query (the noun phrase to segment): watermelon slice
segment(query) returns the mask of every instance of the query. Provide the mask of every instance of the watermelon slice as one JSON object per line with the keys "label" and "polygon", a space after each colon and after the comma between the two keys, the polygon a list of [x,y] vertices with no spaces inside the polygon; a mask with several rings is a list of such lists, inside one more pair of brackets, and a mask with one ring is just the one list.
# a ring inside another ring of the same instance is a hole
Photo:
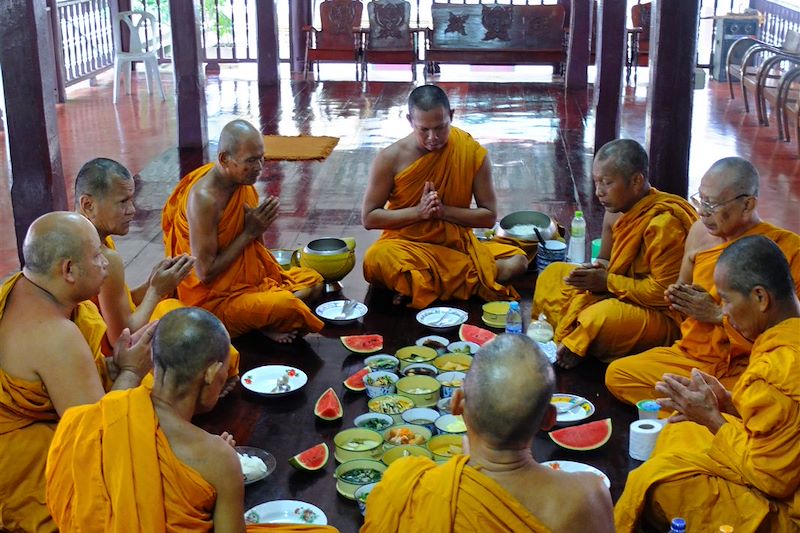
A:
{"label": "watermelon slice", "polygon": [[610,417],[602,420],[549,432],[550,438],[557,444],[562,447],[567,449],[584,451],[598,448],[608,441],[612,432],[612,423]]}
{"label": "watermelon slice", "polygon": [[369,354],[377,352],[383,349],[383,336],[376,334],[372,334],[368,335],[363,335],[341,336],[340,339],[346,348],[352,352],[357,353]]}
{"label": "watermelon slice", "polygon": [[296,455],[289,459],[289,463],[294,467],[300,470],[309,471],[314,471],[319,470],[325,467],[328,461],[329,455],[329,450],[326,444],[323,442]]}
{"label": "watermelon slice", "polygon": [[459,331],[459,337],[462,341],[473,342],[481,346],[495,338],[496,334],[488,330],[469,324],[461,324]]}
{"label": "watermelon slice", "polygon": [[340,419],[343,415],[343,411],[341,403],[333,388],[329,388],[320,396],[315,405],[314,412],[316,416],[324,420],[330,421]]}
{"label": "watermelon slice", "polygon": [[349,377],[343,382],[346,388],[350,390],[355,392],[359,392],[364,391],[366,387],[362,379],[371,371],[369,367],[365,367]]}

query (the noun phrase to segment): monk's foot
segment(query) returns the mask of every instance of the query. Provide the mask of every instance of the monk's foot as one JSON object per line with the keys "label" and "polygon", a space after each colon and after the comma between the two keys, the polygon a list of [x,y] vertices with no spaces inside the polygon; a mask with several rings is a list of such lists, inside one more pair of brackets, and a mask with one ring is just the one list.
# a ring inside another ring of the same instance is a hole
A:
{"label": "monk's foot", "polygon": [[410,300],[410,298],[405,295],[398,293],[396,293],[393,298],[392,303],[393,305],[397,306],[401,306],[407,304]]}
{"label": "monk's foot", "polygon": [[509,258],[503,259],[498,259],[496,262],[497,270],[496,281],[501,284],[505,284],[514,279],[526,273],[528,266],[528,261],[526,255],[516,255]]}
{"label": "monk's foot", "polygon": [[287,344],[292,342],[298,337],[298,332],[295,330],[288,332],[282,332],[274,330],[268,329],[263,329],[262,332],[265,336],[274,342],[283,344]]}
{"label": "monk's foot", "polygon": [[229,394],[235,387],[239,380],[239,376],[229,377],[220,393],[219,398],[223,398]]}
{"label": "monk's foot", "polygon": [[560,345],[557,350],[556,355],[556,363],[559,367],[567,370],[575,367],[582,362],[583,358],[562,345]]}

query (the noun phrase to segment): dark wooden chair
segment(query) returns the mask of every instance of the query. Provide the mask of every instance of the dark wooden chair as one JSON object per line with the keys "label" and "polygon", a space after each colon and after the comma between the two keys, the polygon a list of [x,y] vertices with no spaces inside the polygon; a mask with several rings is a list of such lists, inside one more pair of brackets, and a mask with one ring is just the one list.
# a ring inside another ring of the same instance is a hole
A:
{"label": "dark wooden chair", "polygon": [[366,35],[362,65],[362,78],[367,81],[367,67],[369,63],[378,64],[406,64],[410,65],[413,81],[416,81],[417,45],[415,37],[410,28],[410,20],[411,6],[409,2],[404,0],[373,0],[367,4],[369,20],[369,29]]}
{"label": "dark wooden chair", "polygon": [[305,26],[301,29],[306,33],[306,40],[304,72],[305,79],[312,67],[312,63],[316,63],[317,69],[317,77],[319,77],[319,65],[321,61],[332,62],[354,62],[356,73],[356,80],[359,79],[360,56],[361,52],[359,35],[363,5],[360,0],[325,0],[320,5],[321,30],[310,26]]}

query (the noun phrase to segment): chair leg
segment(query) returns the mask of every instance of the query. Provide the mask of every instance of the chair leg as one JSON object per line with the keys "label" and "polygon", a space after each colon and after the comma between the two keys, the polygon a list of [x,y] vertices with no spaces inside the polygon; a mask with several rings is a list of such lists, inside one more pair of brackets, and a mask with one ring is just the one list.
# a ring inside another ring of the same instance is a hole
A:
{"label": "chair leg", "polygon": [[742,78],[741,83],[742,94],[744,102],[745,112],[748,113],[750,112],[748,100],[747,96],[746,87],[744,82],[744,78]]}
{"label": "chair leg", "polygon": [[132,66],[132,62],[126,61],[122,69],[125,82],[126,94],[131,94],[131,82],[132,74],[131,70]]}
{"label": "chair leg", "polygon": [[766,112],[766,104],[764,96],[762,87],[759,85],[757,85],[755,91],[755,95],[754,99],[757,112],[757,118],[759,125],[765,126],[769,126],[768,118]]}
{"label": "chair leg", "polygon": [[152,95],[152,84],[156,81],[152,79],[152,70],[151,63],[149,59],[148,59],[143,62],[144,66],[144,70],[146,86],[147,91],[148,95]]}
{"label": "chair leg", "polygon": [[728,71],[727,74],[727,79],[729,88],[730,96],[731,99],[735,99],[734,93],[732,76],[730,71]]}
{"label": "chair leg", "polygon": [[165,95],[162,84],[160,76],[160,72],[158,66],[158,61],[156,58],[152,58],[149,62],[150,74],[150,80],[153,84],[152,90],[154,93],[157,86],[162,101],[165,101]]}
{"label": "chair leg", "polygon": [[114,62],[114,78],[112,92],[112,101],[115,105],[118,100],[118,96],[120,81],[121,72],[120,65],[120,61],[118,57],[115,57]]}

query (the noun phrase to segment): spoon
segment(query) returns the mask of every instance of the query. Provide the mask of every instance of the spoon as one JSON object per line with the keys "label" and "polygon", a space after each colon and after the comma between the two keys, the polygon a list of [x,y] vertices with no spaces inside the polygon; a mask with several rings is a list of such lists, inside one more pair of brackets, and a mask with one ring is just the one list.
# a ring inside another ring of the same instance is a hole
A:
{"label": "spoon", "polygon": [[548,249],[547,245],[546,240],[544,240],[542,235],[539,230],[536,226],[534,226],[534,230],[537,237],[538,241],[542,245],[544,249]]}
{"label": "spoon", "polygon": [[574,398],[566,402],[559,402],[555,404],[557,414],[564,414],[586,403],[586,400],[582,398]]}
{"label": "spoon", "polygon": [[281,375],[276,382],[276,386],[269,392],[274,393],[287,392],[291,390],[291,386],[288,383],[288,375]]}
{"label": "spoon", "polygon": [[357,303],[355,300],[349,300],[343,304],[341,313],[338,316],[334,317],[334,320],[343,320],[347,318],[347,317],[352,311],[355,307]]}

